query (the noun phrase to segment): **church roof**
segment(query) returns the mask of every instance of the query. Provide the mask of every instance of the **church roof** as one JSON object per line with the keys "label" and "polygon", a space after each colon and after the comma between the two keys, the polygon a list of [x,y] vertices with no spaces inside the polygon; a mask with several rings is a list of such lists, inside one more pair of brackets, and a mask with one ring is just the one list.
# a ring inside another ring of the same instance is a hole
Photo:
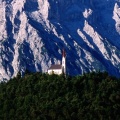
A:
{"label": "church roof", "polygon": [[62,51],[62,57],[66,57],[66,53],[64,49]]}
{"label": "church roof", "polygon": [[52,66],[48,69],[61,69],[62,67],[62,65],[50,65]]}

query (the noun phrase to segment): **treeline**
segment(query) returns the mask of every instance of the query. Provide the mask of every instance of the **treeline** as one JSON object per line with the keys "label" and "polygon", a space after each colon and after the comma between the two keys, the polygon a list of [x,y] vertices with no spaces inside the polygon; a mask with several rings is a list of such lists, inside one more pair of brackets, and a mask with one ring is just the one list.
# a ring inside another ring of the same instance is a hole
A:
{"label": "treeline", "polygon": [[120,120],[120,80],[114,77],[110,76],[105,72],[104,73],[100,72],[91,72],[93,73],[88,73],[80,76],[76,76],[74,77],[61,75],[61,76],[55,75],[51,75],[39,73],[26,74],[22,79],[19,75],[17,77],[12,79],[6,83],[1,83],[0,86],[0,120]]}

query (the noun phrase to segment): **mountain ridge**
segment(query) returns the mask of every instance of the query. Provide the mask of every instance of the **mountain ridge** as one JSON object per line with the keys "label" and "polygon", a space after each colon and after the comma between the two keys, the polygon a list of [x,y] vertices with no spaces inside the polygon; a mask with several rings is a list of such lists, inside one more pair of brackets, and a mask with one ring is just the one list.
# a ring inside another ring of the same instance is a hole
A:
{"label": "mountain ridge", "polygon": [[1,26],[0,33],[0,79],[3,80],[16,76],[20,70],[23,75],[26,69],[27,69],[33,72],[39,72],[37,71],[47,72],[47,70],[51,64],[59,63],[61,60],[61,52],[62,48],[66,48],[67,58],[67,73],[73,75],[81,74],[85,72],[93,71],[97,70],[110,72],[109,74],[120,77],[120,14],[120,1],[118,0],[115,1],[109,0],[102,1],[98,0],[94,1],[94,0],[85,1],[87,0],[70,0],[66,1],[62,0],[25,0],[4,0],[0,2],[0,28]]}

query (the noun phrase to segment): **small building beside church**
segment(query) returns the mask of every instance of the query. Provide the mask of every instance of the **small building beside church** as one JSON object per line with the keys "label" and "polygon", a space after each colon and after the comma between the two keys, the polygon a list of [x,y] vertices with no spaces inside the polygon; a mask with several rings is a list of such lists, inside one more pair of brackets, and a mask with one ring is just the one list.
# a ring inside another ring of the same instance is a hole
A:
{"label": "small building beside church", "polygon": [[64,48],[62,51],[62,64],[58,64],[52,65],[51,66],[48,70],[48,74],[58,74],[58,75],[62,74],[66,74],[66,54]]}

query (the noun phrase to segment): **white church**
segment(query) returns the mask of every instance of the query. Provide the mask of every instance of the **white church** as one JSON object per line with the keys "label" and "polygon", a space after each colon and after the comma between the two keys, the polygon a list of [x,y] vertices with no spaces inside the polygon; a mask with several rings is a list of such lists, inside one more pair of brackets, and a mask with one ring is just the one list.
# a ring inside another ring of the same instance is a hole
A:
{"label": "white church", "polygon": [[66,74],[66,54],[64,48],[62,51],[62,64],[58,64],[52,65],[51,66],[48,70],[48,74],[58,74],[58,75],[62,74]]}

